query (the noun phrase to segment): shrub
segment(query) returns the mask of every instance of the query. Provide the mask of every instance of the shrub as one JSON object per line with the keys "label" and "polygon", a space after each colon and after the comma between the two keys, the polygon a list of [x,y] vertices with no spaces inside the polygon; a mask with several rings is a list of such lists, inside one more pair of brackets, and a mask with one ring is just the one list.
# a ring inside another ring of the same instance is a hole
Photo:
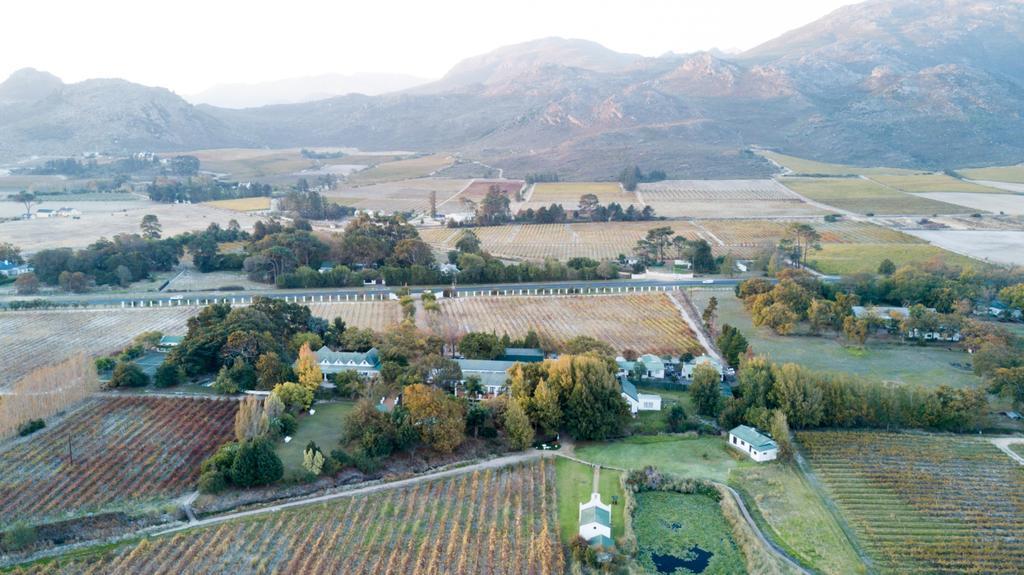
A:
{"label": "shrub", "polygon": [[228,485],[228,480],[225,474],[219,471],[211,470],[201,474],[199,479],[198,488],[200,492],[208,494],[214,494],[222,492]]}
{"label": "shrub", "polygon": [[138,365],[132,362],[125,362],[123,361],[118,363],[114,369],[110,380],[106,385],[110,388],[131,387],[142,387],[148,385],[149,378]]}
{"label": "shrub", "polygon": [[8,552],[17,552],[28,548],[35,544],[37,537],[34,527],[22,523],[18,523],[14,525],[3,534],[2,543],[3,548]]}
{"label": "shrub", "polygon": [[95,366],[98,373],[104,373],[112,371],[115,367],[117,363],[116,359],[112,357],[101,357],[95,359]]}
{"label": "shrub", "polygon": [[297,429],[297,420],[291,413],[284,413],[271,421],[271,430],[276,436],[281,437],[293,435]]}
{"label": "shrub", "polygon": [[280,479],[283,475],[283,465],[269,441],[262,439],[245,442],[239,448],[230,472],[230,479],[233,484],[240,487],[247,487],[267,485]]}
{"label": "shrub", "polygon": [[45,422],[41,419],[32,419],[21,424],[18,428],[18,434],[23,437],[31,434],[45,427]]}
{"label": "shrub", "polygon": [[313,399],[313,392],[309,389],[299,384],[291,382],[286,382],[275,386],[272,391],[272,394],[277,396],[284,404],[289,412],[295,413],[309,409]]}
{"label": "shrub", "polygon": [[682,406],[678,404],[674,404],[668,411],[667,420],[667,426],[669,431],[673,433],[679,433],[687,430],[687,417]]}
{"label": "shrub", "polygon": [[177,385],[183,382],[185,378],[184,370],[179,366],[168,362],[164,362],[159,366],[155,372],[153,380],[156,387],[169,387]]}

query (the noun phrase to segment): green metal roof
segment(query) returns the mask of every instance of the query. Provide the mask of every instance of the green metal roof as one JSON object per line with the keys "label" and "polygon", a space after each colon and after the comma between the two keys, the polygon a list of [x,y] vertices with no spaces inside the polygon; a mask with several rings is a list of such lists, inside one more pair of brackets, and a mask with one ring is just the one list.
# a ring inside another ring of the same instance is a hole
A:
{"label": "green metal roof", "polygon": [[605,509],[595,506],[585,508],[580,511],[580,525],[585,525],[591,523],[598,523],[601,525],[609,527],[611,526],[611,512]]}
{"label": "green metal roof", "polygon": [[597,535],[588,539],[588,544],[595,547],[603,547],[607,549],[614,547],[614,541],[610,538],[606,536],[602,535]]}
{"label": "green metal roof", "polygon": [[622,392],[635,401],[638,401],[638,391],[635,385],[625,377],[620,377]]}
{"label": "green metal roof", "polygon": [[536,348],[514,348],[510,347],[505,349],[500,359],[507,361],[532,362],[539,362],[544,360],[545,354],[543,350]]}
{"label": "green metal roof", "polygon": [[772,439],[759,432],[754,428],[743,425],[740,425],[731,430],[730,434],[742,440],[758,451],[766,451],[770,449],[776,449],[777,445]]}
{"label": "green metal roof", "polygon": [[184,340],[184,336],[163,335],[159,341],[159,345],[173,345],[180,344]]}

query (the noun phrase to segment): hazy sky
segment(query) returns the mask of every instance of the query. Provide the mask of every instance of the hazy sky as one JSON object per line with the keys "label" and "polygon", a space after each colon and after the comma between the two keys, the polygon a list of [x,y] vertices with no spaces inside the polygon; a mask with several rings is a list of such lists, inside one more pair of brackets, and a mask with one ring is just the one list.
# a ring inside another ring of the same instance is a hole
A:
{"label": "hazy sky", "polygon": [[143,84],[164,86],[186,95],[220,83],[253,82],[327,73],[396,72],[431,78],[441,77],[458,60],[504,45],[549,36],[591,39],[619,51],[655,56],[669,51],[688,52],[712,48],[744,50],[815,19],[852,0],[502,0],[333,1],[185,0],[153,2],[102,0],[14,0],[0,4],[0,14],[5,24],[0,35],[0,78],[24,66],[49,71],[70,82],[95,77],[120,77]]}

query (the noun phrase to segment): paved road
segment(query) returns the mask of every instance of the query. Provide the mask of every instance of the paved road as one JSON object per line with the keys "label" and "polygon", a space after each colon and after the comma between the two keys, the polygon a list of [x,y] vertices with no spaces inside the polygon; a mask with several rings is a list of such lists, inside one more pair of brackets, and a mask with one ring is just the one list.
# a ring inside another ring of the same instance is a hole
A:
{"label": "paved road", "polygon": [[[277,298],[315,298],[331,296],[335,298],[387,298],[392,292],[391,288],[379,286],[375,287],[355,288],[281,289],[243,291],[202,291],[183,293],[164,293],[144,292],[117,294],[90,294],[43,296],[43,298],[56,303],[87,305],[118,305],[123,301],[146,301],[158,306],[162,301],[164,306],[169,305],[176,299],[199,300],[263,296]],[[459,285],[454,288],[458,294],[497,290],[547,290],[619,288],[640,289],[670,287],[691,287],[704,285],[722,287],[733,287],[744,280],[737,278],[715,278],[710,280],[706,278],[662,281],[646,279],[642,280],[631,279],[585,281],[576,281]],[[417,294],[428,290],[436,292],[446,289],[451,289],[451,285],[410,286],[411,293]],[[26,298],[0,298],[1,301]]]}

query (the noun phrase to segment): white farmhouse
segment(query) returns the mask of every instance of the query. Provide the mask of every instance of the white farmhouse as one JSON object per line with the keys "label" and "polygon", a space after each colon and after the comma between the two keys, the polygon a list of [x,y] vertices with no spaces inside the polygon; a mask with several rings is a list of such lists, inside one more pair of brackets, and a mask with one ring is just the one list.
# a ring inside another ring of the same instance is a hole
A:
{"label": "white farmhouse", "polygon": [[611,506],[601,503],[600,493],[594,492],[588,502],[579,504],[579,535],[591,545],[608,548],[612,547],[614,543],[611,537]]}
{"label": "white farmhouse", "polygon": [[329,381],[331,375],[343,371],[355,371],[363,377],[372,377],[378,374],[381,366],[378,350],[374,347],[364,353],[352,352],[336,352],[323,345],[315,354],[325,382]]}
{"label": "white farmhouse", "polygon": [[729,432],[729,445],[745,453],[754,461],[761,462],[775,460],[778,454],[778,445],[770,438],[751,427],[741,425],[736,427]]}
{"label": "white farmhouse", "polygon": [[639,393],[635,385],[624,376],[620,376],[621,392],[622,397],[626,400],[630,407],[631,414],[635,415],[640,411],[660,411],[662,399],[660,395]]}

